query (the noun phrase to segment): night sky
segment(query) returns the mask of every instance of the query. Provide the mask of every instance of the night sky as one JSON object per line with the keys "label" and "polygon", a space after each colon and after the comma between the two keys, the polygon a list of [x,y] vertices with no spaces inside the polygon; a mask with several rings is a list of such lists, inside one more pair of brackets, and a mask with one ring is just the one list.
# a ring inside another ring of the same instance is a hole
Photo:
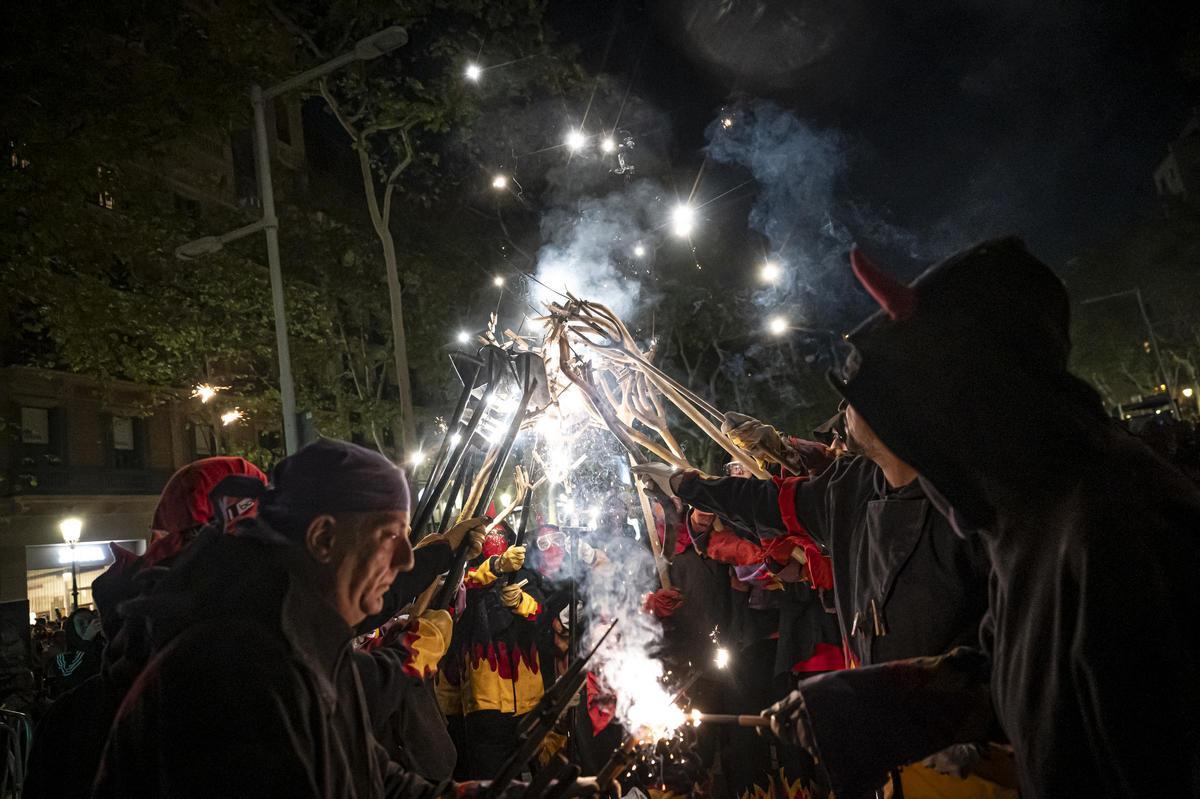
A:
{"label": "night sky", "polygon": [[[563,37],[581,47],[587,67],[614,74],[669,118],[676,166],[700,165],[704,129],[724,104],[738,99],[769,98],[817,128],[837,130],[845,142],[848,164],[842,191],[895,225],[912,230],[951,229],[967,240],[1014,232],[1026,238],[1035,251],[1054,264],[1117,233],[1123,225],[1155,209],[1152,173],[1196,101],[1198,85],[1181,67],[1189,43],[1196,58],[1197,11],[1166,3],[1053,3],[1034,0],[933,2],[718,0],[558,0],[552,3],[552,22]],[[718,173],[703,191],[710,197],[723,190]]]}

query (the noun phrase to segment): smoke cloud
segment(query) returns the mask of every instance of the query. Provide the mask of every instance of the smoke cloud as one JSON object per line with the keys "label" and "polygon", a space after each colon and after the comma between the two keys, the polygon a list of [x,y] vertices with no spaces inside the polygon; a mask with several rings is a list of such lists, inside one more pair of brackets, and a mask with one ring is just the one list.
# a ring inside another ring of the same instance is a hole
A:
{"label": "smoke cloud", "polygon": [[585,197],[553,209],[544,215],[541,224],[543,244],[538,253],[537,278],[545,285],[535,288],[535,300],[542,303],[561,299],[560,292],[602,303],[621,316],[628,316],[643,300],[643,288],[636,275],[654,249],[655,231],[664,215],[661,189],[652,181],[638,181],[620,191],[601,197]]}

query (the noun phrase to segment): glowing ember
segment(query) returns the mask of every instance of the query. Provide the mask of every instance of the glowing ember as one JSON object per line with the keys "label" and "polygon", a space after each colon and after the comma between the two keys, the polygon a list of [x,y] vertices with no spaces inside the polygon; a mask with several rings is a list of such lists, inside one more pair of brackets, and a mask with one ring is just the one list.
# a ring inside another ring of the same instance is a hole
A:
{"label": "glowing ember", "polygon": [[238,408],[234,408],[221,414],[220,418],[224,426],[228,426],[244,419],[245,417],[243,411]]}
{"label": "glowing ember", "polygon": [[688,205],[684,204],[680,204],[673,209],[671,217],[671,224],[673,233],[678,237],[685,238],[691,235],[695,225],[695,209]]}
{"label": "glowing ember", "polygon": [[198,398],[202,403],[206,404],[222,390],[228,388],[227,386],[216,386],[201,383],[195,386],[191,394],[191,398]]}
{"label": "glowing ember", "polygon": [[702,714],[701,711],[697,709],[693,709],[690,713],[690,719],[693,726],[700,726]]}

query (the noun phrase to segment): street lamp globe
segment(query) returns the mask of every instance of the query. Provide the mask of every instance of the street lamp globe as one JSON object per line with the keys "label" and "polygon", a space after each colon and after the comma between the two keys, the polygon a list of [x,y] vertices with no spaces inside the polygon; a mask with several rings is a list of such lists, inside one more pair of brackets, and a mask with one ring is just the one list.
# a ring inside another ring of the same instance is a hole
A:
{"label": "street lamp globe", "polygon": [[71,546],[77,544],[81,537],[82,525],[82,520],[77,517],[69,517],[61,520],[59,524],[59,529],[65,543]]}

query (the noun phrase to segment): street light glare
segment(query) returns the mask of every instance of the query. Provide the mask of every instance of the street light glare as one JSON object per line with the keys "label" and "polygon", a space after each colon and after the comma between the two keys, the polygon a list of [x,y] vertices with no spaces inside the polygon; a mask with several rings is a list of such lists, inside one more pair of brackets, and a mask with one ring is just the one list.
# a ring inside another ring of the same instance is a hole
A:
{"label": "street light glare", "polygon": [[1187,388],[1182,389],[1182,395],[1186,398],[1192,398],[1194,394],[1194,390],[1190,387],[1185,387]]}
{"label": "street light glare", "polygon": [[782,274],[782,270],[779,264],[774,261],[768,261],[761,266],[760,274],[760,278],[763,282],[773,284],[777,282]]}
{"label": "street light glare", "polygon": [[695,227],[695,210],[690,205],[684,204],[679,204],[673,209],[671,217],[671,222],[673,233],[677,236],[683,238],[689,237]]}
{"label": "street light glare", "polygon": [[640,243],[634,246],[633,252],[635,256],[639,258],[644,257],[646,253],[646,248]]}
{"label": "street light glare", "polygon": [[69,545],[74,545],[80,540],[83,522],[79,517],[68,517],[61,520],[59,524],[59,529],[65,543]]}
{"label": "street light glare", "polygon": [[569,150],[573,152],[577,152],[585,147],[587,142],[587,138],[583,132],[577,129],[573,129],[568,132],[565,139],[565,143]]}
{"label": "street light glare", "polygon": [[498,190],[503,190],[507,188],[508,184],[508,179],[506,175],[498,174],[492,179],[492,187]]}
{"label": "street light glare", "polygon": [[409,464],[415,468],[421,465],[425,459],[425,455],[422,450],[419,449],[410,454],[408,460]]}
{"label": "street light glare", "polygon": [[457,341],[461,344],[465,344],[469,342],[470,336],[468,332],[464,331],[460,331],[457,335]]}
{"label": "street light glare", "polygon": [[499,288],[504,286],[505,280],[503,276],[498,275],[493,278],[493,285]]}
{"label": "street light glare", "polygon": [[768,330],[773,335],[780,336],[787,332],[789,325],[788,320],[781,316],[774,316],[768,322]]}
{"label": "street light glare", "polygon": [[605,137],[601,143],[601,150],[606,153],[613,153],[616,149],[616,142],[610,137]]}
{"label": "street light glare", "polygon": [[483,70],[481,66],[475,63],[468,63],[465,69],[465,77],[469,80],[478,83],[481,79]]}

